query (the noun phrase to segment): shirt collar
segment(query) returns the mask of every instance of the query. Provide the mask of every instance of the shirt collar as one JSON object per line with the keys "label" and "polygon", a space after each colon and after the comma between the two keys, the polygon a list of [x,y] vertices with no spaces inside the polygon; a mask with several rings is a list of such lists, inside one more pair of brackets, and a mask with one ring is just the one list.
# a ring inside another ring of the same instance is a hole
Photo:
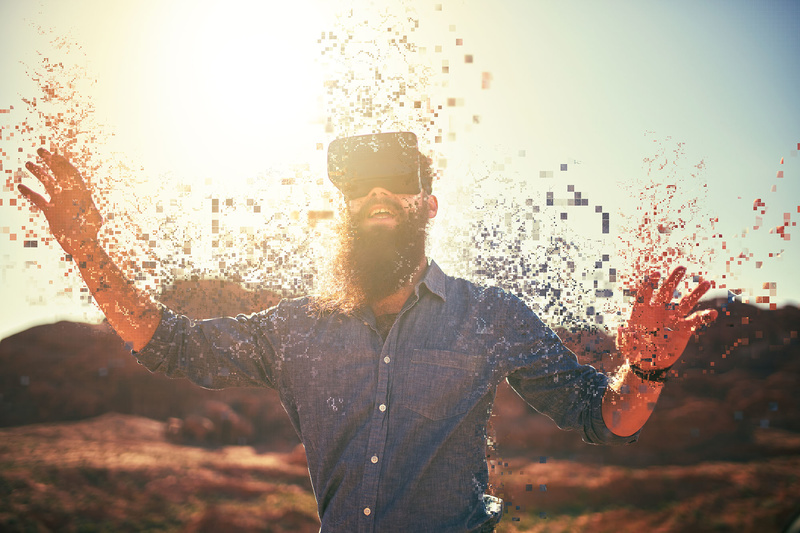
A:
{"label": "shirt collar", "polygon": [[437,264],[432,260],[431,260],[423,277],[415,288],[415,292],[419,297],[419,287],[424,284],[428,289],[432,293],[439,297],[444,301],[446,301],[445,281],[446,276]]}

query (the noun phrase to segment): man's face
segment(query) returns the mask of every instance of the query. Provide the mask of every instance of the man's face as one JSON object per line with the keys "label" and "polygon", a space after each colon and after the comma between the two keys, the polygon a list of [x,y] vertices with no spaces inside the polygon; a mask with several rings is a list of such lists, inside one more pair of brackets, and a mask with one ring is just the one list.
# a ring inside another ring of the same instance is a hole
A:
{"label": "man's face", "polygon": [[438,209],[436,197],[421,192],[417,194],[395,194],[384,188],[374,187],[366,196],[352,199],[347,204],[346,215],[337,226],[338,241],[336,253],[331,266],[332,278],[326,288],[328,294],[323,296],[329,307],[348,312],[363,305],[380,301],[411,281],[425,259],[426,228],[429,220],[435,216]]}
{"label": "man's face", "polygon": [[434,195],[426,195],[422,192],[415,194],[395,194],[384,188],[377,187],[372,189],[368,195],[350,200],[348,204],[351,222],[357,230],[367,232],[393,230],[419,212],[427,205],[427,211],[426,218],[431,219],[436,216],[438,209],[438,203]]}

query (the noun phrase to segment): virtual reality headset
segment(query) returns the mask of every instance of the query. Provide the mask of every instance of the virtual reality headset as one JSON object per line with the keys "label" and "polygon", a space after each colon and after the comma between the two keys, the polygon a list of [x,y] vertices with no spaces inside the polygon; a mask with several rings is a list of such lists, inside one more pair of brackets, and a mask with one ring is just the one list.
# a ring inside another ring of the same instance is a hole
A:
{"label": "virtual reality headset", "polygon": [[330,143],[328,150],[328,175],[330,180],[342,193],[347,201],[366,196],[374,187],[381,187],[395,194],[417,194],[422,190],[420,178],[420,157],[416,134],[408,132],[392,132],[340,138]]}

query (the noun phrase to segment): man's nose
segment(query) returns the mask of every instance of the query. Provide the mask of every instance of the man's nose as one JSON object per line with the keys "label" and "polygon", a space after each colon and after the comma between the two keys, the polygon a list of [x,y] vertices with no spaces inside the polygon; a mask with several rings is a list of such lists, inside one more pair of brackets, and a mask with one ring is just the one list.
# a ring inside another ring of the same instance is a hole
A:
{"label": "man's nose", "polygon": [[367,197],[390,196],[392,193],[388,190],[384,188],[380,187],[375,187],[370,190],[370,191]]}

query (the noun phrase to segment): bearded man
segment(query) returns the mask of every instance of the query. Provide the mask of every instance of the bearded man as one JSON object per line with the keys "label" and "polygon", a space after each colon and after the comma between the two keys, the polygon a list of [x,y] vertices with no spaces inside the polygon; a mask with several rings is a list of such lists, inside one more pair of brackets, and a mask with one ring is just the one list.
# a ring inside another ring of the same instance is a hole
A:
{"label": "bearded man", "polygon": [[27,168],[42,182],[51,198],[47,200],[23,185],[19,191],[45,213],[55,238],[76,261],[87,284],[117,333],[134,347],[136,357],[146,368],[175,377],[186,377],[205,387],[259,386],[275,388],[305,448],[322,528],[326,532],[438,532],[492,531],[502,514],[502,502],[487,493],[486,428],[498,383],[505,380],[535,409],[553,419],[561,428],[578,430],[588,443],[628,443],[636,440],[664,385],[666,370],[679,358],[695,328],[716,318],[715,310],[688,314],[710,286],[705,280],[677,304],[670,303],[685,270],[679,266],[657,290],[660,274],[652,273],[639,290],[631,319],[618,338],[619,348],[628,360],[612,381],[592,367],[582,364],[521,300],[496,288],[486,288],[447,275],[425,255],[425,229],[438,212],[438,200],[432,195],[430,164],[420,155],[415,135],[401,132],[342,138],[329,146],[329,177],[342,193],[348,207],[339,229],[341,243],[330,280],[319,296],[282,301],[273,308],[251,315],[194,321],[165,309],[134,289],[96,241],[102,220],[79,174],[65,158],[40,149],[39,155],[50,170],[29,162]]}

